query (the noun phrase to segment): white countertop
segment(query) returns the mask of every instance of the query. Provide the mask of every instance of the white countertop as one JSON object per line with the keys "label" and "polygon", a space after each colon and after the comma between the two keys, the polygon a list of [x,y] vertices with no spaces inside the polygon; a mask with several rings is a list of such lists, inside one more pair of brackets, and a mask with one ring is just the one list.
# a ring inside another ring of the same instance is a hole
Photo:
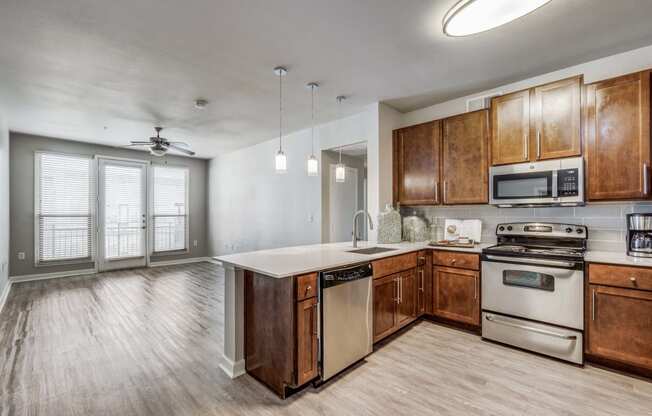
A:
{"label": "white countertop", "polygon": [[590,262],[612,264],[629,266],[652,267],[652,258],[647,258],[628,256],[625,251],[620,252],[600,251],[587,251],[585,254],[585,262]]}
{"label": "white countertop", "polygon": [[320,244],[273,249],[219,256],[214,258],[222,263],[234,265],[239,268],[249,270],[276,278],[280,278],[351,265],[377,259],[394,256],[424,249],[448,250],[475,253],[480,253],[483,248],[495,244],[495,242],[479,244],[473,248],[439,247],[428,246],[427,242],[412,243],[404,242],[397,244],[378,244],[363,241],[358,243],[358,249],[370,247],[387,247],[395,250],[369,255],[352,253],[348,252],[353,249],[351,242],[341,243]]}

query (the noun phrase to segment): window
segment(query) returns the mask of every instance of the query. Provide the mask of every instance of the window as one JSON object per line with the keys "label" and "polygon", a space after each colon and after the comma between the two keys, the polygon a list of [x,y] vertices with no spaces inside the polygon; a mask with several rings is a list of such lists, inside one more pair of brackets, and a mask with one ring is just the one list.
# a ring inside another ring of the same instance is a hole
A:
{"label": "window", "polygon": [[60,262],[78,262],[93,261],[93,256],[92,173],[92,160],[86,157],[44,153],[35,153],[36,172],[35,203],[36,227],[36,265]]}
{"label": "window", "polygon": [[187,210],[188,192],[188,170],[184,168],[161,166],[153,166],[153,251],[156,253],[174,251],[187,250],[188,220]]}

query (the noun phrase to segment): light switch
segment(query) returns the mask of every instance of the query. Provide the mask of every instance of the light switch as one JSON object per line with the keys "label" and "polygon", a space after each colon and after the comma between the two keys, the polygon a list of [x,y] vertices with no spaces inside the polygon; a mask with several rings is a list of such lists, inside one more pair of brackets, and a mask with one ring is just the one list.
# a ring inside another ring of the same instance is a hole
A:
{"label": "light switch", "polygon": [[21,260],[25,260],[25,252],[18,252],[18,259]]}
{"label": "light switch", "polygon": [[193,242],[193,246],[196,247],[198,246],[198,240],[194,240]]}

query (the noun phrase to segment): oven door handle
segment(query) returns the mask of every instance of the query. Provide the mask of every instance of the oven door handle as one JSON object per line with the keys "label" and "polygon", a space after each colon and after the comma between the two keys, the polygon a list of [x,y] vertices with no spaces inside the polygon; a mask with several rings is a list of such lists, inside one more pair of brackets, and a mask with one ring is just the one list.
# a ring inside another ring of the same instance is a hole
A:
{"label": "oven door handle", "polygon": [[573,268],[578,264],[575,262],[543,259],[514,257],[502,256],[490,255],[488,254],[484,256],[489,260],[498,261],[505,261],[514,263],[536,265],[556,267],[564,267]]}
{"label": "oven door handle", "polygon": [[542,329],[529,326],[516,324],[509,322],[497,319],[495,319],[493,315],[486,314],[485,317],[486,320],[502,325],[508,326],[525,330],[529,331],[562,339],[569,340],[577,340],[577,335],[571,335],[561,334],[554,332]]}

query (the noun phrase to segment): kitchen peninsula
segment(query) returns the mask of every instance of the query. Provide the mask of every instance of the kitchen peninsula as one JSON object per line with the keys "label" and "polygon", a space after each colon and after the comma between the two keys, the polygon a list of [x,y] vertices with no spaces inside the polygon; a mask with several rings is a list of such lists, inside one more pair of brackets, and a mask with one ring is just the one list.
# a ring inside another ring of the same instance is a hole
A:
{"label": "kitchen peninsula", "polygon": [[[283,248],[228,255],[215,258],[223,264],[225,275],[225,331],[222,369],[232,378],[248,373],[262,382],[284,398],[287,389],[298,388],[318,378],[317,321],[316,308],[319,285],[317,278],[318,272],[371,262],[373,266],[373,343],[381,340],[426,314],[435,315],[447,322],[457,322],[465,328],[479,328],[479,253],[490,244],[486,243],[470,248],[432,247],[424,243],[379,244],[361,243],[357,250],[375,247],[387,250],[372,254],[358,254],[348,242]],[[442,266],[433,278],[433,264]]]}

